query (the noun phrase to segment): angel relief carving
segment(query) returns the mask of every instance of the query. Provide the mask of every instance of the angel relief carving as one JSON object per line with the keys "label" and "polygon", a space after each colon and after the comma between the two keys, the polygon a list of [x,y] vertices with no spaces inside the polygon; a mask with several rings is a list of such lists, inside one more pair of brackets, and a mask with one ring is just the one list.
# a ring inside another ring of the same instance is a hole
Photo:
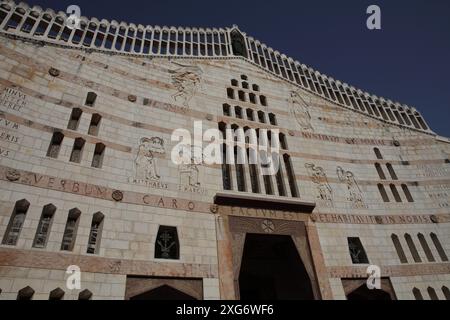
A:
{"label": "angel relief carving", "polygon": [[324,169],[315,165],[311,163],[306,163],[305,166],[312,181],[317,186],[316,190],[317,190],[316,198],[324,204],[328,206],[333,206],[333,192],[326,175]]}
{"label": "angel relief carving", "polygon": [[303,130],[310,130],[315,131],[311,123],[311,119],[312,119],[311,115],[309,111],[309,106],[297,91],[292,91],[290,95],[291,113],[293,117]]}
{"label": "angel relief carving", "polygon": [[187,65],[182,64],[175,62],[171,62],[178,67],[173,70],[168,70],[171,75],[171,79],[176,91],[171,97],[177,102],[180,98],[184,107],[189,107],[189,103],[192,98],[196,93],[200,84],[203,72],[201,68],[197,66]]}
{"label": "angel relief carving", "polygon": [[350,171],[346,171],[341,167],[337,167],[337,175],[340,181],[347,184],[348,195],[347,200],[350,201],[355,208],[365,208],[367,207],[363,199],[362,192],[355,178],[354,174]]}
{"label": "angel relief carving", "polygon": [[165,154],[164,145],[164,140],[158,137],[153,137],[151,138],[144,138],[140,139],[140,143],[138,149],[137,155],[135,159],[135,176],[134,183],[143,184],[151,187],[167,189],[167,185],[161,182],[161,178],[158,172],[157,158],[156,155],[158,154],[162,155]]}

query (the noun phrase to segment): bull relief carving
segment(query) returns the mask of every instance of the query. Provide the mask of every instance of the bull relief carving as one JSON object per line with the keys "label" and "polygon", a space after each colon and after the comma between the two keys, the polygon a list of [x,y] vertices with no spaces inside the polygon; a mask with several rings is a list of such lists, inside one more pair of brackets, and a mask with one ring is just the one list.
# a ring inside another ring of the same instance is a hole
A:
{"label": "bull relief carving", "polygon": [[347,200],[351,202],[354,208],[368,208],[363,199],[362,192],[355,178],[354,174],[350,171],[346,171],[341,167],[337,167],[337,175],[339,180],[347,185],[348,195]]}
{"label": "bull relief carving", "polygon": [[315,165],[311,163],[306,163],[305,166],[312,181],[316,186],[317,193],[316,197],[322,205],[329,206],[333,206],[333,194],[332,189],[329,183],[325,172],[323,168]]}
{"label": "bull relief carving", "polygon": [[171,62],[179,68],[173,70],[169,70],[171,77],[172,83],[177,91],[171,96],[176,102],[180,98],[184,107],[189,107],[189,103],[192,98],[196,93],[200,84],[203,72],[201,68],[197,66],[188,65],[184,65],[176,62]]}
{"label": "bull relief carving", "polygon": [[135,161],[135,176],[134,183],[144,184],[148,186],[156,188],[167,189],[167,185],[161,183],[161,178],[158,172],[158,168],[156,154],[162,155],[165,154],[164,143],[163,139],[156,137],[150,138],[141,138],[140,143]]}
{"label": "bull relief carving", "polygon": [[309,111],[309,106],[311,103],[311,100],[308,105],[298,92],[292,90],[290,97],[291,113],[296,122],[300,125],[301,129],[315,131],[311,123],[312,118]]}

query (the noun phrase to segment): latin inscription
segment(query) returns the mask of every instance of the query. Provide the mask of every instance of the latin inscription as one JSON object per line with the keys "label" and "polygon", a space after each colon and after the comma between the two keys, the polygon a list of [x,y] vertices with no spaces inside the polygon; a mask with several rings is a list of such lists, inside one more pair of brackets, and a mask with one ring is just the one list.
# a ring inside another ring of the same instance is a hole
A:
{"label": "latin inscription", "polygon": [[432,223],[429,216],[425,215],[412,215],[390,216],[375,216],[369,215],[365,216],[359,215],[352,215],[330,214],[316,214],[317,222],[326,223],[358,224],[419,224],[423,224]]}
{"label": "latin inscription", "polygon": [[1,95],[0,96],[0,106],[7,109],[18,111],[20,112],[25,106],[26,104],[26,95],[23,93],[17,90],[10,88],[5,88]]}
{"label": "latin inscription", "polygon": [[436,203],[437,203],[440,208],[450,208],[450,185],[446,185],[442,185],[426,186],[424,187],[427,193],[428,197],[434,201]]}

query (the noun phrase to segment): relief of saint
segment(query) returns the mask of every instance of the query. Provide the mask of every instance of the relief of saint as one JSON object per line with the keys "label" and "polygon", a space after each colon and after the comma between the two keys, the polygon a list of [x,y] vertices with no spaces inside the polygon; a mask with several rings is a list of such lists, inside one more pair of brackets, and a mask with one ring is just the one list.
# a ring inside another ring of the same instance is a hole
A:
{"label": "relief of saint", "polygon": [[349,195],[347,199],[352,202],[357,206],[360,207],[364,207],[365,205],[362,194],[362,192],[357,183],[354,174],[350,171],[344,171],[341,167],[337,167],[337,175],[340,181],[346,183]]}
{"label": "relief of saint", "polygon": [[164,143],[162,139],[157,137],[151,138],[141,138],[136,160],[135,158],[136,178],[137,180],[154,181],[159,181],[160,177],[157,171],[157,165],[156,161],[155,154],[164,154]]}
{"label": "relief of saint", "polygon": [[327,177],[323,168],[322,167],[318,167],[315,165],[311,163],[306,163],[305,166],[307,169],[309,174],[312,179],[312,182],[316,184],[317,186],[318,194],[317,198],[320,200],[323,200],[332,202],[333,200],[332,193],[332,189],[328,182]]}
{"label": "relief of saint", "polygon": [[189,106],[189,102],[197,91],[201,81],[202,74],[203,72],[201,68],[197,66],[185,65],[176,62],[172,62],[173,64],[178,66],[178,68],[174,70],[168,70],[171,75],[172,83],[175,87],[177,91],[171,96],[176,102],[178,98],[181,98],[184,106],[187,107]]}
{"label": "relief of saint", "polygon": [[312,118],[310,114],[308,105],[300,95],[298,92],[292,91],[290,96],[291,110],[292,115],[297,122],[301,127],[302,129],[307,130],[314,130],[311,123]]}

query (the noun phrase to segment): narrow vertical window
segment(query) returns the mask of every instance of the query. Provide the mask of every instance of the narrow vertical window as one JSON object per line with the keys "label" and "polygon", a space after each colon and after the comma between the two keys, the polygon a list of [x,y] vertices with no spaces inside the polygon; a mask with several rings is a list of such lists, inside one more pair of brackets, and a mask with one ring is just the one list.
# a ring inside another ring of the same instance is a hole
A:
{"label": "narrow vertical window", "polygon": [[390,188],[396,202],[402,202],[400,195],[397,190],[396,186],[394,184],[390,184]]}
{"label": "narrow vertical window", "polygon": [[375,163],[375,167],[379,176],[380,179],[382,180],[386,180],[386,177],[384,173],[380,164],[379,163]]}
{"label": "narrow vertical window", "polygon": [[237,106],[235,106],[235,114],[236,118],[242,119],[243,118],[242,109],[241,107]]}
{"label": "narrow vertical window", "polygon": [[447,262],[448,260],[448,258],[440,242],[440,241],[435,233],[430,233],[430,236],[438,253],[440,257],[443,262]]}
{"label": "narrow vertical window", "polygon": [[260,98],[260,102],[262,106],[267,106],[267,99],[266,97],[261,95]]}
{"label": "narrow vertical window", "polygon": [[281,167],[280,165],[275,175],[278,191],[279,196],[286,196],[286,191],[284,183],[284,179]]}
{"label": "narrow vertical window", "polygon": [[418,263],[422,262],[416,247],[412,238],[409,234],[405,234],[404,236],[410,251],[412,255],[415,262]]}
{"label": "narrow vertical window", "polygon": [[378,160],[379,159],[383,159],[383,157],[379,149],[377,148],[375,148],[373,149],[375,154]]}
{"label": "narrow vertical window", "polygon": [[264,123],[266,123],[265,116],[264,112],[262,111],[258,111],[258,118],[259,122]]}
{"label": "narrow vertical window", "polygon": [[448,287],[444,286],[442,287],[442,291],[444,295],[446,300],[450,300],[450,291]]}
{"label": "narrow vertical window", "polygon": [[69,121],[68,126],[67,128],[71,130],[77,130],[79,125],[80,119],[82,114],[82,110],[78,108],[74,108],[71,113]]}
{"label": "narrow vertical window", "polygon": [[82,154],[83,149],[85,144],[85,140],[81,138],[76,138],[74,142],[74,143],[70,159],[71,162],[79,163],[81,162]]}
{"label": "narrow vertical window", "polygon": [[49,300],[52,301],[58,300],[62,300],[65,294],[65,293],[61,288],[57,288],[53,290],[52,290],[49,295]]}
{"label": "narrow vertical window", "polygon": [[255,84],[252,85],[253,91],[259,91],[259,86]]}
{"label": "narrow vertical window", "polygon": [[274,193],[272,185],[271,176],[269,175],[263,175],[264,184],[265,188],[266,194],[271,195],[275,194]]}
{"label": "narrow vertical window", "polygon": [[233,89],[231,88],[227,88],[227,97],[230,99],[235,99],[235,93]]}
{"label": "narrow vertical window", "polygon": [[417,236],[422,247],[429,262],[435,262],[435,259],[433,255],[423,234],[419,233]]}
{"label": "narrow vertical window", "polygon": [[275,114],[271,113],[269,113],[269,121],[271,125],[277,125],[277,122]]}
{"label": "narrow vertical window", "polygon": [[105,150],[105,145],[102,143],[97,143],[95,146],[95,148],[92,162],[91,166],[95,168],[100,168],[102,167]]}
{"label": "narrow vertical window", "polygon": [[285,150],[288,150],[288,148],[286,136],[284,133],[280,133],[279,135],[280,143],[281,148]]}
{"label": "narrow vertical window", "polygon": [[5,245],[15,246],[17,243],[24,223],[28,209],[29,209],[30,204],[27,200],[23,199],[24,200],[17,201],[14,208],[8,225],[3,239],[2,244]]}
{"label": "narrow vertical window", "polygon": [[368,264],[369,262],[364,248],[360,240],[360,238],[356,237],[349,237],[348,239],[347,237],[350,256],[353,264]]}
{"label": "narrow vertical window", "polygon": [[378,184],[378,189],[381,196],[384,202],[388,202],[390,201],[388,196],[384,187],[384,185],[380,184]]}
{"label": "narrow vertical window", "polygon": [[19,291],[17,296],[17,300],[32,300],[33,297],[35,292],[31,287],[28,286],[20,290]]}
{"label": "narrow vertical window", "polygon": [[98,212],[93,215],[89,237],[88,244],[87,253],[90,254],[98,254],[99,252],[101,236],[104,218],[104,215],[100,212]]}
{"label": "narrow vertical window", "polygon": [[284,154],[283,157],[286,170],[288,176],[288,180],[292,197],[294,197],[298,198],[299,194],[297,186],[296,179],[290,156],[288,154]]}
{"label": "narrow vertical window", "polygon": [[249,93],[249,99],[252,104],[256,104],[257,103],[256,99],[256,95],[253,93]]}
{"label": "narrow vertical window", "polygon": [[96,94],[93,92],[88,92],[85,103],[86,106],[93,107],[95,104],[97,98],[97,94]]}
{"label": "narrow vertical window", "polygon": [[61,246],[61,250],[66,251],[72,251],[75,243],[78,226],[79,220],[81,213],[80,209],[74,208],[69,211],[68,217],[65,228],[63,236],[63,238]]}
{"label": "narrow vertical window", "polygon": [[244,81],[243,83],[242,81],[242,88],[247,89],[249,89],[249,84],[248,83]]}
{"label": "narrow vertical window", "polygon": [[409,189],[406,184],[402,184],[401,186],[406,198],[407,198],[408,203],[409,202],[414,202],[414,200],[409,190]]}
{"label": "narrow vertical window", "polygon": [[238,153],[242,152],[241,151],[240,148],[236,147],[234,149],[235,164],[236,174],[236,180],[238,188],[238,191],[245,192],[246,190],[245,177],[245,173],[243,165],[241,161],[239,161],[239,157]]}
{"label": "narrow vertical window", "polygon": [[408,263],[407,258],[405,254],[399,239],[397,235],[396,234],[392,234],[391,237],[392,240],[398,256],[400,260],[401,263]]}
{"label": "narrow vertical window", "polygon": [[92,115],[90,124],[88,132],[89,135],[97,136],[99,131],[100,126],[100,122],[102,118],[101,115],[96,113]]}
{"label": "narrow vertical window", "polygon": [[394,180],[398,180],[398,178],[394,170],[392,165],[389,163],[386,164],[386,165],[390,174],[391,178]]}
{"label": "narrow vertical window", "polygon": [[223,104],[223,115],[226,116],[231,116],[231,109],[230,105],[226,104]]}
{"label": "narrow vertical window", "polygon": [[56,207],[52,204],[47,204],[49,205],[44,206],[42,212],[36,233],[33,244],[33,248],[45,248],[47,244],[48,238],[53,220],[54,215],[56,211]]}
{"label": "narrow vertical window", "polygon": [[[258,172],[256,164],[250,162],[250,160],[249,161],[249,169],[251,184],[252,192],[255,193],[260,193],[259,181],[258,176]],[[247,149],[247,158],[250,159],[250,153],[250,149]]]}
{"label": "narrow vertical window", "polygon": [[244,102],[246,101],[245,92],[240,90],[239,92],[238,90],[238,96],[240,101]]}
{"label": "narrow vertical window", "polygon": [[431,300],[439,300],[439,299],[436,292],[434,288],[430,287],[429,288],[428,286],[427,291],[429,295]]}
{"label": "narrow vertical window", "polygon": [[47,152],[47,157],[56,158],[58,157],[61,145],[64,138],[64,135],[60,132],[54,132]]}
{"label": "narrow vertical window", "polygon": [[160,226],[158,232],[155,245],[155,259],[165,259],[178,260],[180,257],[180,252],[178,236],[177,229],[176,227],[164,226]]}
{"label": "narrow vertical window", "polygon": [[227,156],[227,146],[226,144],[222,144],[222,174],[223,186],[224,190],[232,190],[231,175],[230,165],[227,162],[228,157]]}
{"label": "narrow vertical window", "polygon": [[251,109],[246,109],[246,111],[247,119],[251,121],[254,121],[254,111]]}
{"label": "narrow vertical window", "polygon": [[421,292],[418,288],[415,288],[412,290],[415,300],[424,300],[423,296]]}

